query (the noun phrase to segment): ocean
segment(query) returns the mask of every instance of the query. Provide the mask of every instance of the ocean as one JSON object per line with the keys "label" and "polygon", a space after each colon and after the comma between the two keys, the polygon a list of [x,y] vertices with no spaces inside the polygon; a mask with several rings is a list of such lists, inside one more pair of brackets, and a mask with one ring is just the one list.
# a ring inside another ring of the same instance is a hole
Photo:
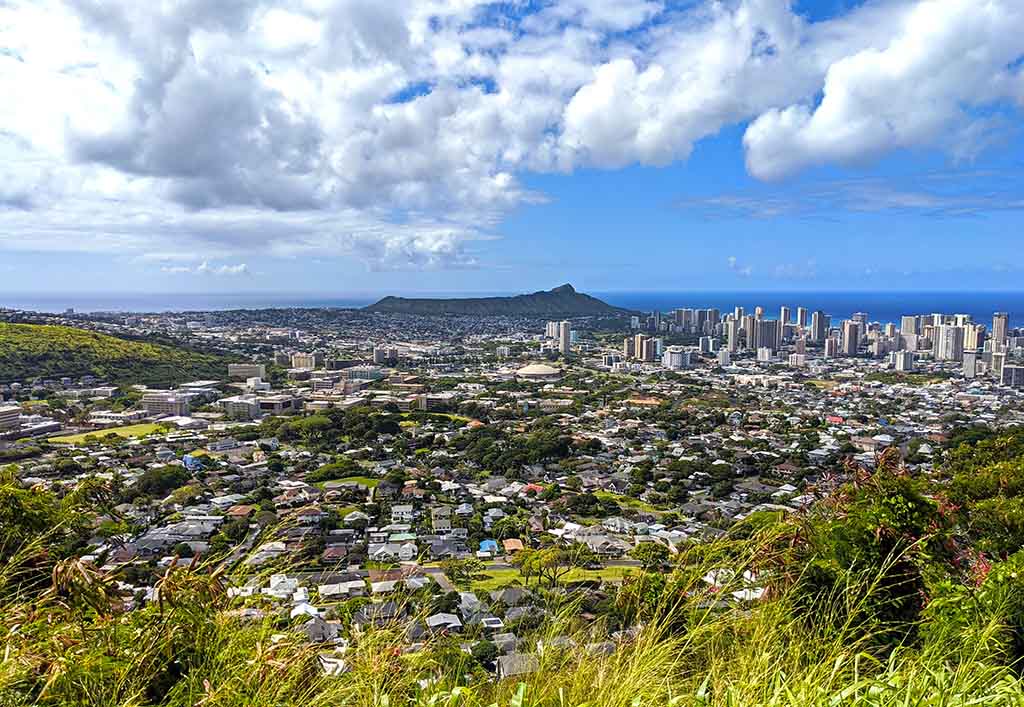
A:
{"label": "ocean", "polygon": [[[664,312],[679,308],[717,308],[724,313],[739,305],[751,313],[757,305],[764,307],[766,317],[777,317],[781,306],[791,306],[794,316],[797,307],[824,311],[837,320],[848,317],[855,312],[867,312],[870,321],[899,323],[901,315],[938,313],[951,314],[970,314],[975,321],[990,324],[993,312],[1008,311],[1011,326],[1024,327],[1024,291],[921,292],[877,291],[613,291],[589,293],[614,305],[646,312],[658,310]],[[79,312],[171,312],[282,307],[363,307],[379,299],[383,294],[320,295],[275,293],[145,294],[133,293],[88,294],[58,293],[21,295],[0,293],[0,308],[4,307],[43,312],[62,312],[71,307]],[[447,294],[426,296],[460,296]],[[479,293],[465,296],[486,296]]]}

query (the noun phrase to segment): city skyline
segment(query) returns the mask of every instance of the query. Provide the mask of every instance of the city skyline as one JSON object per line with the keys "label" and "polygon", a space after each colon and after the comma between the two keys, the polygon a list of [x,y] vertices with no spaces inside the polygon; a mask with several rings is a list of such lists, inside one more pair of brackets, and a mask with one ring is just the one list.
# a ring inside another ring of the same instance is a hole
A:
{"label": "city skyline", "polygon": [[656,2],[644,0],[503,3],[242,2],[225,5],[14,1],[0,7],[0,89],[11,98],[0,107],[0,292],[230,292],[522,292],[570,280],[586,291],[647,290],[1019,290],[1024,271],[1008,257],[1021,226],[1021,50],[1024,8],[1012,0],[949,0]]}

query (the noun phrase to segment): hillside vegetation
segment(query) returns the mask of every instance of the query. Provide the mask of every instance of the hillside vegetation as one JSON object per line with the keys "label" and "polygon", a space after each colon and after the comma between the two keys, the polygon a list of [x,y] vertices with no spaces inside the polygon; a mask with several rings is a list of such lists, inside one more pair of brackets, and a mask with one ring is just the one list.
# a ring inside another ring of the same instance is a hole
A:
{"label": "hillside vegetation", "polygon": [[71,327],[47,325],[0,323],[0,382],[25,380],[37,377],[56,378],[63,376],[79,377],[90,374],[114,383],[142,383],[152,385],[164,385],[206,378],[223,378],[226,373],[227,358],[163,345],[123,339],[99,333]]}
{"label": "hillside vegetation", "polygon": [[[873,471],[861,470],[814,509],[779,523],[774,516],[750,518],[719,542],[684,546],[667,571],[639,571],[599,600],[552,590],[546,593],[548,621],[525,636],[549,646],[538,655],[537,672],[494,682],[478,655],[459,648],[466,636],[433,638],[416,651],[406,651],[402,626],[386,626],[352,638],[344,675],[328,676],[320,668],[317,647],[307,644],[286,612],[240,613],[245,600],[227,597],[225,575],[196,566],[171,569],[158,584],[159,600],[126,612],[117,574],[103,573],[73,559],[108,496],[99,481],[59,501],[43,490],[19,488],[10,476],[0,480],[0,705],[202,705],[206,706],[309,705],[484,707],[796,706],[1022,705],[1024,692],[1020,678],[1024,642],[1024,431],[999,435],[977,435],[948,450],[941,473],[913,476],[890,451]],[[614,626],[634,628],[611,653],[586,649]],[[751,587],[752,581],[766,591],[759,601],[722,601]]]}

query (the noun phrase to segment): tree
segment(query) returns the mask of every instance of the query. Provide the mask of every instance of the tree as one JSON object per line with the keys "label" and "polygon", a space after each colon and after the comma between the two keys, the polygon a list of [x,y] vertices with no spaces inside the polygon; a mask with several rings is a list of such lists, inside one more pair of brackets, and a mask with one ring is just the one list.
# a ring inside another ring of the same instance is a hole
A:
{"label": "tree", "polygon": [[443,560],[440,564],[443,572],[451,582],[457,585],[468,585],[473,579],[484,571],[484,564],[479,560],[475,558],[456,559],[455,558]]}
{"label": "tree", "polygon": [[596,560],[594,553],[585,545],[581,543],[575,543],[568,546],[557,546],[535,551],[524,551],[518,554],[514,561],[518,560],[520,569],[524,576],[536,576],[540,579],[548,581],[551,587],[556,586],[559,581],[573,569],[585,567]]}
{"label": "tree", "polygon": [[236,519],[227,523],[222,527],[221,531],[227,538],[236,543],[242,540],[248,532],[249,526],[248,520],[240,519]]}
{"label": "tree", "polygon": [[645,542],[632,549],[629,555],[641,563],[641,567],[646,571],[651,571],[657,569],[667,561],[669,556],[668,548],[659,543],[653,542]]}
{"label": "tree", "polygon": [[492,527],[492,532],[495,537],[501,540],[520,537],[525,529],[525,524],[522,519],[514,516],[508,516],[498,520]]}
{"label": "tree", "polygon": [[472,646],[471,653],[474,659],[484,667],[490,667],[494,662],[498,654],[497,646],[492,641],[479,641]]}
{"label": "tree", "polygon": [[341,479],[358,474],[360,470],[359,465],[349,457],[345,456],[340,456],[336,461],[322,466],[309,474],[306,478],[307,481],[314,483]]}

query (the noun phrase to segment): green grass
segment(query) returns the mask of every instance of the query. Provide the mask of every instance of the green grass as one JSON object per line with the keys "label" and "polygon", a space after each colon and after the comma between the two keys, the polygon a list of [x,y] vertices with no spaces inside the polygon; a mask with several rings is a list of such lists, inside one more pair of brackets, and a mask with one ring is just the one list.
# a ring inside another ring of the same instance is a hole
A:
{"label": "green grass", "polygon": [[613,500],[621,506],[642,512],[651,513],[660,513],[664,511],[650,504],[638,499],[628,496],[607,491],[597,491],[593,494],[601,500]]}
{"label": "green grass", "polygon": [[365,476],[351,476],[343,478],[329,481],[317,482],[314,485],[322,489],[327,489],[338,486],[343,483],[349,483],[354,482],[367,488],[376,488],[382,479]]}
{"label": "green grass", "polygon": [[[93,482],[58,498],[40,487],[26,488],[0,467],[0,706],[5,707],[88,705],[98,707],[336,707],[1012,707],[1024,706],[1020,617],[1024,614],[1024,552],[1004,558],[978,556],[961,538],[979,531],[969,523],[944,525],[945,509],[919,495],[915,487],[937,488],[893,465],[891,453],[869,474],[799,518],[714,542],[682,545],[667,575],[622,568],[569,574],[567,580],[633,575],[628,582],[592,594],[531,585],[537,607],[525,624],[509,625],[536,660],[536,671],[500,682],[463,647],[485,636],[477,627],[451,637],[435,636],[411,647],[405,620],[364,632],[349,630],[350,603],[336,606],[346,648],[343,675],[327,676],[319,667],[319,654],[331,649],[310,644],[286,615],[290,602],[276,604],[265,597],[229,598],[226,589],[231,580],[212,565],[174,568],[159,579],[159,600],[124,611],[117,575],[77,561],[72,550],[91,535],[103,511],[104,489]],[[962,447],[948,453],[947,470],[955,474],[947,493],[1004,493],[1008,484],[968,484],[978,476],[1020,487],[1024,472],[1024,433],[980,442],[969,458]],[[767,590],[761,601],[740,604],[722,600],[743,587],[748,569]],[[516,569],[490,571],[473,587],[482,591],[519,579]],[[609,655],[586,648],[623,626],[632,628],[628,637],[616,638]],[[411,621],[437,609],[426,601],[408,606]],[[733,569],[717,588],[703,580],[711,570]],[[1009,529],[1004,522],[986,541],[998,540]],[[958,511],[983,520],[969,502]],[[893,552],[885,542],[912,538]],[[239,616],[241,608],[263,610],[259,616]],[[551,646],[553,637],[568,639],[563,648]]]}
{"label": "green grass", "polygon": [[48,441],[57,444],[70,444],[75,445],[84,443],[87,437],[102,438],[112,434],[122,438],[144,437],[150,434],[162,431],[164,428],[157,424],[148,423],[117,427],[107,428],[86,433],[48,438]]}
{"label": "green grass", "polygon": [[889,384],[904,384],[916,386],[925,386],[946,381],[951,377],[947,374],[908,373],[885,371],[880,371],[867,374],[864,378],[867,381],[879,382]]}
{"label": "green grass", "polygon": [[[587,581],[601,580],[617,582],[623,579],[626,575],[639,573],[639,569],[634,567],[620,567],[616,566],[603,568],[598,570],[572,569],[560,580],[560,584],[565,585]],[[473,581],[471,587],[473,591],[484,591],[489,592],[510,584],[516,584],[523,585],[523,577],[518,569],[488,569],[479,577]],[[536,580],[531,580],[532,587]]]}
{"label": "green grass", "polygon": [[167,345],[124,339],[78,328],[62,326],[0,323],[0,382],[21,380],[38,376],[52,378],[63,376],[77,377],[89,374],[114,383],[142,383],[152,385],[166,385],[200,379],[224,379],[228,357],[193,351]]}

